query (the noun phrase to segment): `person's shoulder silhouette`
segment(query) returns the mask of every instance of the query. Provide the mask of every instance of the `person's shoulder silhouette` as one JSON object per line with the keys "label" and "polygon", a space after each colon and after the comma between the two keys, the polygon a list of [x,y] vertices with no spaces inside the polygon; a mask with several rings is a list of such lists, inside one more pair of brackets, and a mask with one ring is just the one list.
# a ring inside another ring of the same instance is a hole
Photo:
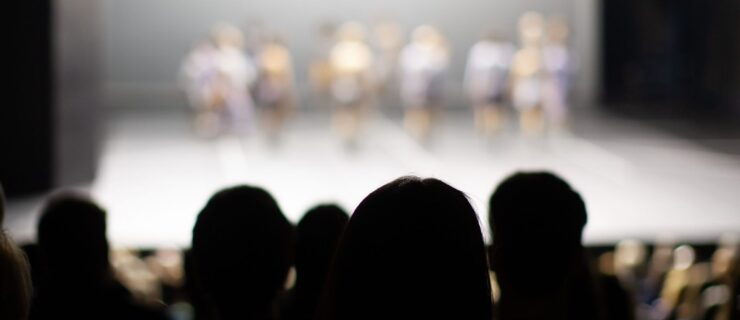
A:
{"label": "person's shoulder silhouette", "polygon": [[349,219],[348,214],[338,206],[329,204],[312,207],[299,222],[296,228],[295,251],[295,258],[296,280],[294,287],[285,295],[281,304],[281,320],[316,319],[316,310],[333,257],[340,238]]}
{"label": "person's shoulder silhouette", "polygon": [[272,196],[263,189],[249,186],[238,186],[219,191],[209,200],[198,216],[193,230],[192,247],[192,255],[194,266],[194,276],[204,297],[212,306],[220,319],[244,318],[257,319],[268,319],[274,317],[274,303],[284,284],[288,270],[292,262],[292,243],[293,227],[285,217]]}
{"label": "person's shoulder silhouette", "polygon": [[30,307],[32,290],[29,266],[23,253],[12,241],[2,229],[0,229],[0,319],[17,320],[27,319]]}
{"label": "person's shoulder silhouette", "polygon": [[43,208],[37,230],[38,242],[42,265],[33,267],[44,268],[45,277],[32,304],[31,319],[71,318],[80,319],[166,319],[165,315],[162,311],[144,307],[136,303],[126,288],[113,278],[109,258],[109,247],[106,235],[106,212],[86,196],[73,193],[63,193],[52,197]]}
{"label": "person's shoulder silhouette", "polygon": [[2,185],[0,183],[0,319],[24,319],[28,316],[32,289],[29,266],[25,255],[13,242],[3,229],[3,222],[5,206],[5,200]]}
{"label": "person's shoulder silhouette", "polygon": [[319,311],[321,319],[491,319],[491,294],[482,235],[477,216],[464,194],[439,180],[402,177],[379,188],[365,198],[353,213],[338,248]]}
{"label": "person's shoulder silhouette", "polygon": [[587,221],[585,204],[579,194],[564,180],[549,172],[518,172],[502,181],[491,196],[489,204],[489,222],[492,233],[491,264],[502,295],[497,308],[499,319],[542,319],[546,318],[583,319],[598,318],[599,310],[596,291],[581,240],[583,229]]}

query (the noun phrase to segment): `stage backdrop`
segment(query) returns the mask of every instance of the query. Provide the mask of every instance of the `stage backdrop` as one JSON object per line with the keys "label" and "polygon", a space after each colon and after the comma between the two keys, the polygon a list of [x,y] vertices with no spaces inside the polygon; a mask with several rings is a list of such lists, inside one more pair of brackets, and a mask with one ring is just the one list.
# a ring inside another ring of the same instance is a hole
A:
{"label": "stage backdrop", "polygon": [[[416,25],[430,23],[439,27],[450,39],[453,54],[450,90],[453,96],[458,95],[468,49],[486,29],[492,27],[505,37],[516,41],[516,23],[519,16],[529,10],[537,10],[547,14],[559,14],[570,22],[572,33],[571,43],[579,63],[575,93],[579,100],[588,100],[594,93],[598,77],[597,60],[598,0],[533,0],[517,1],[495,0],[440,0],[436,1],[416,0],[257,0],[253,1],[221,0],[204,1],[198,0],[103,0],[101,6],[105,45],[105,84],[109,105],[120,107],[166,107],[177,103],[175,78],[181,58],[196,41],[206,36],[213,24],[222,21],[230,21],[241,27],[257,22],[281,31],[294,55],[298,81],[302,88],[306,88],[308,63],[318,24],[327,19],[338,21],[353,19],[369,24],[381,16],[393,18],[405,26],[407,32]],[[461,106],[461,101],[457,101],[453,106]]]}

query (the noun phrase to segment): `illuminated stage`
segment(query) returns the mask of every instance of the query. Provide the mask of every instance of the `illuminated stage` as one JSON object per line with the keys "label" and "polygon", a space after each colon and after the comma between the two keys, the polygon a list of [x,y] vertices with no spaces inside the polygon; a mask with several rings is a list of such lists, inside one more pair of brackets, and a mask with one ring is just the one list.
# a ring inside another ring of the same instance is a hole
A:
{"label": "illuminated stage", "polygon": [[[355,151],[346,150],[331,130],[329,113],[301,113],[290,122],[284,136],[277,145],[271,145],[259,133],[246,137],[198,138],[193,132],[187,112],[179,111],[126,111],[111,117],[100,163],[98,178],[91,186],[92,193],[109,211],[109,236],[114,245],[151,247],[188,245],[195,216],[211,194],[222,187],[244,182],[261,186],[273,193],[289,220],[296,222],[309,207],[324,202],[336,202],[350,211],[372,190],[398,176],[410,174],[440,178],[467,193],[485,225],[486,202],[495,185],[508,174],[521,169],[545,169],[554,171],[566,178],[585,198],[589,211],[586,241],[592,244],[610,243],[630,236],[653,241],[656,236],[666,234],[682,241],[700,242],[714,240],[723,232],[740,230],[740,139],[708,140],[677,137],[637,122],[596,115],[576,117],[573,133],[537,139],[522,139],[512,126],[498,140],[487,142],[476,136],[472,124],[472,115],[466,112],[453,112],[441,120],[429,146],[421,146],[403,131],[400,117],[375,115],[370,121]],[[6,227],[21,241],[33,238],[36,215],[21,211],[35,211],[38,204],[26,205],[12,202]],[[707,143],[727,147],[722,152],[704,147]]]}

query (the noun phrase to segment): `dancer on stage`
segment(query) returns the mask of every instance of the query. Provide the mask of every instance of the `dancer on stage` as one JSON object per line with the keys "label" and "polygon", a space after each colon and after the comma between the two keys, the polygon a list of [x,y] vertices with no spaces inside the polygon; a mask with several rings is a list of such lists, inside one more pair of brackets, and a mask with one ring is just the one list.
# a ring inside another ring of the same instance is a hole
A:
{"label": "dancer on stage", "polygon": [[227,132],[235,133],[248,131],[251,126],[251,115],[253,111],[253,103],[248,89],[256,79],[256,69],[243,50],[244,40],[240,30],[230,25],[222,24],[215,28],[213,34],[213,43],[204,43],[200,45],[190,53],[183,63],[181,71],[188,97],[197,114],[195,120],[196,130],[202,135],[211,137]]}
{"label": "dancer on stage", "polygon": [[259,71],[256,87],[254,91],[257,104],[261,112],[263,127],[271,140],[277,140],[287,117],[290,113],[295,101],[294,86],[294,77],[291,54],[282,42],[276,36],[272,36],[261,45],[257,52],[256,60]]}
{"label": "dancer on stage", "polygon": [[515,50],[513,45],[498,38],[493,32],[489,32],[486,36],[474,45],[470,50],[468,57],[464,83],[468,95],[472,103],[475,114],[475,128],[485,137],[491,137],[501,130],[503,119],[502,115],[507,86],[508,77],[510,70],[512,58]]}
{"label": "dancer on stage", "polygon": [[428,139],[432,122],[432,110],[442,106],[444,100],[445,78],[450,58],[450,51],[446,39],[436,28],[428,25],[422,25],[413,30],[411,42],[405,46],[401,54],[400,62],[401,74],[401,96],[405,109],[404,125],[410,134],[419,141],[424,141]]}
{"label": "dancer on stage", "polygon": [[528,12],[520,17],[518,26],[520,35],[521,47],[514,56],[511,70],[512,90],[512,97],[513,103],[520,116],[520,129],[524,135],[536,135],[542,132],[544,125],[542,113],[543,78],[542,53],[542,41],[544,30],[544,19],[542,15],[536,12]]}
{"label": "dancer on stage", "polygon": [[217,134],[218,116],[213,103],[215,92],[214,84],[216,77],[216,47],[209,41],[203,41],[190,51],[183,61],[180,70],[180,82],[190,105],[193,109],[195,113],[194,122],[196,130],[200,135],[207,136],[212,136]]}
{"label": "dancer on stage", "polygon": [[370,48],[365,41],[366,37],[366,32],[363,26],[355,22],[348,22],[341,26],[337,34],[337,41],[330,53],[330,63],[332,72],[331,91],[333,99],[336,105],[336,111],[334,117],[334,126],[341,136],[345,144],[350,147],[355,147],[366,110],[373,97],[373,86],[372,74],[373,56]]}
{"label": "dancer on stage", "polygon": [[544,68],[545,81],[544,82],[542,106],[546,116],[549,129],[564,129],[567,121],[568,105],[567,100],[570,84],[570,77],[573,67],[567,44],[568,34],[568,27],[565,21],[559,17],[552,17],[548,20],[547,35],[543,48]]}

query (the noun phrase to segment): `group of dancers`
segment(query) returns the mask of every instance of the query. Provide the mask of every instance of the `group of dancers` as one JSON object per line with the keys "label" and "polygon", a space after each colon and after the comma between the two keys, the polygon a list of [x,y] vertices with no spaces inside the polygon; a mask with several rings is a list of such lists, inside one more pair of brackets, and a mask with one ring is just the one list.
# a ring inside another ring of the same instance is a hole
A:
{"label": "group of dancers", "polygon": [[535,12],[529,12],[520,17],[518,26],[520,45],[518,49],[510,43],[500,40],[492,31],[472,47],[469,53],[465,81],[465,88],[475,110],[476,128],[485,136],[495,135],[501,130],[503,122],[502,114],[507,104],[512,105],[519,115],[519,127],[525,135],[535,135],[547,130],[561,130],[566,125],[570,79],[574,68],[567,44],[568,36],[568,27],[564,20],[557,16],[546,19],[540,14]]}
{"label": "group of dancers", "polygon": [[[181,67],[181,82],[190,104],[196,112],[195,125],[198,132],[205,136],[215,136],[226,132],[243,133],[253,130],[253,118],[257,114],[261,117],[264,129],[270,137],[276,138],[295,101],[293,65],[290,53],[279,36],[266,33],[255,34],[248,40],[237,27],[226,24],[222,24],[215,27],[210,38],[202,42],[191,51],[184,60]],[[261,109],[261,113],[256,113],[254,109]]]}
{"label": "group of dancers", "polygon": [[[312,104],[333,107],[333,127],[342,140],[350,145],[356,143],[368,113],[375,106],[399,100],[404,110],[404,126],[410,135],[421,141],[428,139],[436,114],[445,107],[451,52],[447,37],[432,25],[422,25],[413,29],[406,44],[403,29],[397,22],[382,20],[369,29],[357,22],[347,22],[338,26],[327,22],[320,26],[308,73],[314,100]],[[270,137],[277,138],[297,101],[296,84],[291,53],[279,36],[262,28],[254,28],[246,35],[234,26],[224,24],[215,27],[210,38],[193,48],[182,63],[181,82],[196,113],[195,124],[201,134],[212,136],[227,132],[249,131],[254,129],[254,119],[260,118],[261,127]],[[468,54],[464,82],[464,91],[475,112],[475,127],[482,136],[493,137],[503,129],[506,110],[513,109],[519,116],[519,128],[524,135],[537,135],[547,130],[562,129],[566,125],[569,84],[573,66],[568,47],[568,28],[563,19],[556,17],[545,18],[541,13],[527,12],[518,19],[519,47],[490,32],[472,46]]]}

